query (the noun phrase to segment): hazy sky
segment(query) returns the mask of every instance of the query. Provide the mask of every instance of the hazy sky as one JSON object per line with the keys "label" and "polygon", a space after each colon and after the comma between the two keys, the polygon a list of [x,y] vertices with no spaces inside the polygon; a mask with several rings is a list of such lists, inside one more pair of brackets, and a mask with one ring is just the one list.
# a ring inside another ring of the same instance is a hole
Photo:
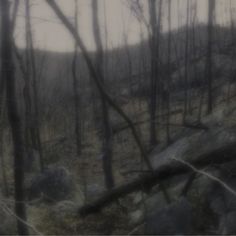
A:
{"label": "hazy sky", "polygon": [[[30,0],[32,7],[32,17],[33,31],[35,40],[35,44],[38,48],[55,51],[69,51],[73,50],[73,40],[71,36],[44,0]],[[131,45],[140,41],[140,27],[136,18],[131,13],[131,12],[127,6],[130,0],[98,0],[99,4],[100,20],[100,24],[102,28],[103,35],[104,37],[104,26],[106,22],[108,31],[108,43],[110,48],[122,45],[124,41],[123,35],[124,29],[128,36],[128,41]],[[78,0],[79,5],[79,32],[86,45],[90,50],[94,50],[94,41],[92,36],[91,7],[91,0]],[[19,47],[24,47],[24,22],[25,18],[24,5],[24,0],[20,0],[20,6],[18,14],[16,31],[15,32],[15,38]],[[194,1],[192,0],[172,0],[172,23],[173,27],[177,27],[178,23],[177,16],[178,9],[177,6],[179,1],[180,10],[182,15],[182,25],[185,21],[186,1]],[[217,21],[226,23],[229,19],[229,4],[230,0],[216,0],[217,4]],[[63,11],[71,20],[73,23],[74,7],[74,0],[55,0],[60,6]],[[207,14],[207,0],[197,0],[198,4],[198,21],[205,21]],[[163,29],[166,30],[166,10],[167,10],[165,5],[163,15]],[[144,6],[144,12],[147,13],[147,0],[141,0]],[[144,37],[146,36],[145,27],[142,27],[144,31]],[[236,5],[236,0],[232,0],[233,5]],[[104,18],[104,12],[106,12],[106,20]],[[164,4],[166,5],[167,0],[163,0]]]}

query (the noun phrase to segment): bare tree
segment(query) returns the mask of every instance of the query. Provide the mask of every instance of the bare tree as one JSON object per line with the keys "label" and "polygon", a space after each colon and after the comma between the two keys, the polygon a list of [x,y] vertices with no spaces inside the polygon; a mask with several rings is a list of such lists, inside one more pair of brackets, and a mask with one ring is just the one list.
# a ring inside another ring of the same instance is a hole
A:
{"label": "bare tree", "polygon": [[151,71],[150,92],[150,102],[149,106],[150,112],[150,146],[152,146],[156,145],[157,141],[156,132],[156,125],[155,120],[156,116],[157,100],[157,93],[159,80],[158,75],[159,77],[159,70],[158,66],[159,60],[159,40],[160,34],[161,16],[162,0],[160,0],[159,7],[159,11],[158,18],[157,20],[156,4],[156,0],[149,0],[149,8],[150,20],[151,34],[150,39],[151,61]]}
{"label": "bare tree", "polygon": [[[3,141],[4,141],[3,137],[4,133],[4,124],[5,112],[6,108],[5,106],[6,102],[5,95],[5,83],[0,84],[3,86],[4,86],[3,88],[0,88],[0,90],[2,93],[1,95],[0,93],[1,98],[0,116],[0,161],[2,176],[3,186],[4,194],[7,198],[9,195],[9,190],[7,178],[5,161],[4,148]],[[1,82],[4,82],[3,78],[1,78]]]}
{"label": "bare tree", "polygon": [[44,167],[43,153],[42,146],[40,131],[40,124],[39,120],[40,116],[39,109],[38,86],[38,82],[39,76],[37,75],[36,66],[36,62],[34,48],[34,43],[32,31],[31,16],[31,14],[29,0],[26,0],[26,19],[27,23],[26,23],[28,27],[26,28],[28,32],[29,55],[31,63],[31,74],[32,78],[33,94],[33,103],[34,107],[33,112],[33,140],[35,148],[39,151],[40,163],[41,171],[43,171]]}
{"label": "bare tree", "polygon": [[215,0],[208,0],[208,35],[207,50],[206,69],[207,83],[208,93],[207,106],[207,112],[210,113],[212,112],[213,106],[212,87],[212,51],[213,41],[212,43],[213,35],[213,28],[214,18],[215,4]]}
{"label": "bare tree", "polygon": [[35,55],[34,50],[32,30],[31,21],[31,17],[30,4],[29,0],[25,0],[25,10],[26,14],[25,21],[25,37],[26,41],[25,62],[23,58],[15,45],[13,45],[14,52],[19,63],[20,68],[25,82],[25,85],[23,91],[25,107],[25,137],[26,153],[29,160],[32,158],[32,148],[38,150],[39,154],[40,166],[42,172],[44,168],[43,154],[40,134],[39,115],[38,87],[38,81],[36,69]]}
{"label": "bare tree", "polygon": [[[81,124],[79,112],[80,112],[80,97],[78,89],[79,83],[78,81],[76,68],[77,64],[77,56],[78,52],[77,47],[77,43],[75,42],[74,54],[72,62],[72,69],[73,85],[74,99],[75,117],[75,131],[76,139],[77,155],[79,156],[81,153],[81,147],[82,149],[81,142]],[[78,28],[78,2],[79,1],[75,0],[75,16],[74,14],[75,22],[75,29],[77,32]]]}
{"label": "bare tree", "polygon": [[[101,94],[102,115],[103,123],[103,135],[104,139],[103,146],[103,167],[105,178],[105,183],[107,188],[110,189],[114,187],[114,179],[112,169],[112,136],[110,122],[109,113],[107,103],[105,96]],[[101,79],[103,80],[99,81],[104,85],[104,56],[100,30],[99,24],[98,11],[98,5],[97,0],[93,0],[92,2],[93,16],[93,32],[97,49],[96,58],[96,63],[97,73],[101,75]]]}
{"label": "bare tree", "polygon": [[6,85],[7,107],[8,113],[8,117],[12,133],[14,153],[14,173],[15,195],[15,210],[17,217],[17,226],[19,235],[28,235],[28,229],[24,221],[26,221],[26,211],[24,201],[24,192],[23,188],[24,176],[24,169],[23,171],[24,163],[24,145],[22,133],[22,127],[21,120],[19,115],[18,108],[15,91],[15,80],[14,65],[12,55],[12,27],[9,14],[10,10],[10,4],[8,0],[0,1],[1,6],[2,24],[2,45],[1,49],[2,63],[2,78],[4,78]]}
{"label": "bare tree", "polygon": [[83,42],[80,37],[76,32],[73,26],[66,17],[61,10],[54,0],[46,0],[46,1],[66,27],[68,31],[72,34],[75,39],[77,43],[77,45],[81,50],[83,56],[85,60],[92,78],[94,81],[99,91],[104,97],[109,105],[121,116],[128,125],[136,142],[141,154],[141,156],[144,160],[148,168],[152,170],[153,169],[151,164],[148,158],[147,153],[132,121],[131,120],[118,105],[114,102],[110,96],[104,88],[103,84],[101,83],[102,79],[102,75],[98,73],[93,64],[90,58],[86,48]]}
{"label": "bare tree", "polygon": [[170,91],[171,73],[171,49],[172,41],[171,24],[171,0],[169,0],[168,3],[168,44],[167,61],[168,72],[167,79],[167,102],[166,100],[167,108],[167,124],[166,129],[167,137],[167,141],[168,145],[171,141],[170,134],[170,129],[169,125],[170,121]]}
{"label": "bare tree", "polygon": [[[230,17],[231,33],[231,41],[232,45],[234,44],[235,32],[234,34],[235,29],[234,14],[234,12],[232,4],[232,0],[230,0],[229,4],[230,12]],[[234,73],[233,66],[234,62],[232,59],[231,64],[231,75],[229,77],[227,92],[226,96],[227,104],[231,103],[230,102],[231,92],[231,88],[232,78],[234,78]],[[235,53],[235,48],[233,48],[232,51],[233,57]]]}
{"label": "bare tree", "polygon": [[31,150],[31,146],[34,146],[35,142],[34,138],[33,121],[32,102],[31,77],[31,66],[30,68],[31,63],[29,49],[29,43],[30,45],[29,38],[29,1],[25,0],[25,9],[26,13],[25,24],[25,39],[26,43],[25,70],[24,83],[25,81],[23,92],[25,108],[25,134],[25,148],[26,154],[28,159],[32,158],[30,148]]}
{"label": "bare tree", "polygon": [[190,2],[189,0],[187,1],[186,16],[187,14],[186,21],[186,30],[185,47],[185,64],[184,81],[184,108],[183,121],[185,124],[188,108],[188,102],[189,96],[188,98],[189,81],[188,82],[189,78],[188,79],[189,75],[189,12]]}

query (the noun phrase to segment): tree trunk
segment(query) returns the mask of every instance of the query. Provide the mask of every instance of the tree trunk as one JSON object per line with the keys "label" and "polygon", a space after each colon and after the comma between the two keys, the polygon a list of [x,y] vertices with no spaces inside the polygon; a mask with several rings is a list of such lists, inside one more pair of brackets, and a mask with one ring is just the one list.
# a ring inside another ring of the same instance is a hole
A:
{"label": "tree trunk", "polygon": [[212,88],[212,42],[213,32],[213,28],[215,5],[215,0],[208,0],[208,34],[207,53],[207,60],[206,64],[207,74],[206,72],[207,80],[208,95],[207,106],[207,112],[210,113],[212,112],[213,107]]}
{"label": "tree trunk", "polygon": [[188,108],[188,103],[189,95],[188,97],[189,83],[188,79],[189,61],[189,27],[189,4],[190,6],[189,0],[187,2],[187,7],[186,12],[187,10],[186,27],[185,52],[185,64],[184,81],[184,109],[183,120],[183,124],[186,120],[186,119]]}
{"label": "tree trunk", "polygon": [[12,55],[12,26],[10,22],[10,18],[9,14],[10,8],[10,4],[8,0],[1,0],[2,28],[2,50],[1,54],[2,58],[2,76],[5,80],[6,85],[7,105],[9,122],[11,127],[13,141],[14,155],[14,173],[15,195],[15,211],[18,218],[17,221],[18,235],[28,235],[28,229],[26,225],[22,222],[26,220],[26,211],[24,201],[24,193],[23,189],[24,175],[23,166],[24,168],[24,145],[22,133],[22,129],[21,120],[18,111],[16,99],[15,88],[15,77],[13,60]]}
{"label": "tree trunk", "polygon": [[[110,124],[109,113],[107,103],[105,97],[101,94],[102,115],[103,123],[103,138],[104,138],[102,151],[103,153],[103,167],[105,178],[105,184],[108,189],[110,189],[114,187],[114,180],[112,168],[112,136]],[[96,56],[96,64],[98,73],[102,75],[102,79],[101,83],[104,84],[104,56],[99,25],[98,11],[98,7],[97,0],[93,0],[92,2],[93,16],[93,31],[96,45],[97,49]]]}
{"label": "tree trunk", "polygon": [[167,123],[166,128],[167,142],[169,145],[171,141],[170,134],[170,129],[169,125],[170,121],[170,91],[171,73],[171,39],[172,34],[171,31],[171,0],[169,0],[168,3],[168,39],[168,51],[167,56],[168,54],[167,64],[168,68],[167,83],[166,93],[167,97],[167,102],[166,100],[167,108]]}
{"label": "tree trunk", "polygon": [[157,21],[156,4],[156,0],[150,0],[148,1],[149,7],[150,22],[151,30],[150,40],[151,64],[151,68],[150,89],[150,102],[149,106],[150,112],[150,146],[152,147],[156,145],[157,144],[156,129],[156,125],[155,121],[157,105],[157,91],[159,83],[159,77],[158,79],[159,69],[159,64],[158,66],[159,60],[159,42],[160,30],[161,14],[162,0],[160,1],[159,10],[159,16]]}
{"label": "tree trunk", "polygon": [[[81,122],[79,113],[80,111],[80,97],[78,89],[78,81],[76,69],[77,65],[77,52],[78,54],[77,48],[77,44],[75,41],[74,57],[73,55],[72,68],[73,85],[74,99],[75,117],[75,133],[76,139],[77,155],[79,156],[81,153]],[[77,0],[75,0],[75,28],[77,31],[78,27],[78,4]]]}
{"label": "tree trunk", "polygon": [[26,2],[26,30],[27,36],[26,34],[27,42],[27,51],[30,64],[26,64],[26,67],[29,67],[29,72],[28,72],[30,77],[32,76],[33,93],[32,94],[34,109],[32,107],[31,116],[32,122],[31,133],[31,137],[32,143],[34,148],[38,150],[39,154],[41,171],[45,170],[44,169],[44,165],[43,154],[41,138],[40,132],[39,119],[39,111],[38,90],[38,86],[37,79],[35,58],[33,40],[31,21],[31,14],[29,0],[25,0]]}

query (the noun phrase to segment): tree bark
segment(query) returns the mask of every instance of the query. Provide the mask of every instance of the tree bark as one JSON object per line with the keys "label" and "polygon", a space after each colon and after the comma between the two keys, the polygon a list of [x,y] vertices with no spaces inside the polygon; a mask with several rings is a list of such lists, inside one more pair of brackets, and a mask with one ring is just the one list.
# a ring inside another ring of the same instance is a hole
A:
{"label": "tree bark", "polygon": [[[112,136],[110,124],[109,112],[106,99],[104,95],[100,93],[101,97],[102,112],[103,126],[103,138],[104,138],[102,151],[103,153],[103,167],[105,179],[105,184],[108,189],[110,189],[114,187],[114,180],[112,168]],[[92,2],[93,16],[93,32],[95,40],[97,50],[96,55],[96,61],[97,73],[101,75],[100,79],[101,79],[100,83],[104,85],[104,57],[103,48],[100,31],[98,13],[98,7],[97,0],[93,0]]]}
{"label": "tree bark", "polygon": [[211,113],[213,108],[212,88],[212,48],[213,26],[214,18],[215,4],[215,0],[208,0],[208,34],[207,53],[207,59],[206,64],[207,74],[206,72],[207,80],[208,96],[207,109],[208,113]]}
{"label": "tree bark", "polygon": [[[76,139],[77,155],[79,156],[81,153],[82,144],[81,135],[81,124],[79,112],[81,112],[80,109],[80,95],[78,89],[79,89],[79,85],[76,68],[77,66],[77,54],[78,52],[77,47],[77,43],[75,42],[74,54],[72,62],[72,69],[73,85],[74,99],[75,117],[75,133]],[[74,15],[75,21],[75,29],[77,32],[78,26],[78,4],[77,0],[75,0],[75,17]]]}
{"label": "tree bark", "polygon": [[158,73],[159,71],[159,64],[158,66],[159,60],[159,38],[160,26],[158,22],[158,20],[159,20],[160,23],[161,16],[160,18],[162,0],[160,2],[159,19],[158,18],[157,20],[156,5],[156,0],[149,0],[148,3],[149,7],[150,23],[151,29],[150,42],[151,64],[151,68],[150,89],[150,101],[149,105],[150,113],[150,145],[151,147],[156,145],[157,143],[156,130],[156,125],[155,121],[157,105],[157,91],[159,83]]}
{"label": "tree bark", "polygon": [[[24,175],[23,166],[24,168],[24,145],[22,133],[22,126],[20,116],[19,116],[15,91],[15,77],[13,60],[12,55],[12,26],[10,22],[10,18],[9,14],[10,8],[10,4],[8,0],[1,0],[2,28],[2,78],[4,78],[6,85],[7,106],[9,122],[11,127],[13,141],[14,157],[14,173],[15,195],[15,211],[17,216],[24,221],[26,221],[26,211],[24,201],[24,193],[23,189]],[[28,229],[26,225],[21,220],[17,219],[17,223],[18,233],[21,235],[28,235]]]}
{"label": "tree bark", "polygon": [[168,69],[167,82],[167,86],[166,90],[167,98],[166,105],[167,103],[167,123],[166,128],[167,142],[169,145],[171,141],[170,134],[170,129],[169,125],[170,121],[170,91],[171,73],[171,44],[172,40],[171,25],[171,0],[169,0],[168,3],[168,39],[168,56],[167,63]]}
{"label": "tree bark", "polygon": [[186,118],[188,110],[188,101],[189,97],[188,93],[189,87],[189,67],[189,7],[190,3],[191,2],[187,1],[187,5],[186,12],[187,16],[186,21],[186,30],[185,53],[185,64],[184,81],[184,107],[183,120],[183,124],[186,120]]}

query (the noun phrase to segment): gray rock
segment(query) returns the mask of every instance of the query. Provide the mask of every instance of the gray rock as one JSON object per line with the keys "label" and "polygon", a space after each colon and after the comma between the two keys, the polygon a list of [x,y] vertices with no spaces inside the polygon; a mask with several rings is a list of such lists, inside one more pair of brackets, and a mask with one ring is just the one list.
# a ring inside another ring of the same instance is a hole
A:
{"label": "gray rock", "polygon": [[31,200],[39,198],[43,196],[46,199],[53,202],[54,201],[58,201],[65,200],[71,197],[75,191],[75,185],[73,181],[72,177],[68,171],[63,167],[51,167],[49,168],[48,168],[42,173],[36,176],[32,179],[31,184],[29,188],[29,199]]}
{"label": "gray rock", "polygon": [[219,233],[225,235],[235,235],[236,233],[236,226],[235,221],[236,223],[236,211],[235,211],[228,213],[228,214],[221,217],[220,224],[220,228]]}
{"label": "gray rock", "polygon": [[219,148],[224,147],[227,145],[233,144],[234,145],[236,141],[236,126],[229,127],[217,127],[210,129],[207,131],[199,131],[189,136],[180,139],[172,144],[166,149],[160,153],[152,153],[151,158],[152,163],[154,168],[165,167],[163,166],[169,165],[176,162],[173,158],[183,160],[189,162],[198,160],[200,162],[200,157],[205,159],[205,155]]}
{"label": "gray rock", "polygon": [[147,211],[149,215],[151,215],[157,210],[155,209],[160,209],[168,205],[167,204],[167,203],[165,198],[163,194],[161,193],[157,193],[159,194],[155,194],[147,199],[146,202]]}
{"label": "gray rock", "polygon": [[104,187],[100,185],[96,184],[89,184],[86,189],[86,195],[88,199],[88,200],[92,200],[95,199],[104,193],[105,191]]}
{"label": "gray rock", "polygon": [[144,216],[144,211],[143,209],[139,209],[130,213],[130,224],[134,224],[135,225],[139,223],[143,220]]}
{"label": "gray rock", "polygon": [[[227,213],[232,211],[236,211],[236,198],[234,194],[224,187],[218,183],[214,183],[214,187],[212,189],[211,194],[208,194],[208,201],[213,211],[220,216],[223,214],[227,214]],[[227,168],[226,165],[222,171],[221,169],[221,172],[219,176],[217,176],[221,181],[229,186],[232,190],[236,190],[236,178],[234,174],[234,170],[236,166],[234,162],[231,162]]]}
{"label": "gray rock", "polygon": [[191,234],[192,230],[192,211],[190,203],[184,198],[181,198],[180,200],[166,207],[159,209],[155,210],[157,211],[151,215],[147,218],[146,225],[146,233],[148,234],[163,235],[170,234],[168,235],[175,234]]}
{"label": "gray rock", "polygon": [[52,209],[53,217],[58,221],[62,221],[67,217],[75,217],[78,213],[78,208],[79,206],[75,203],[71,201],[67,200],[63,201],[61,201],[56,204]]}
{"label": "gray rock", "polygon": [[133,203],[136,205],[140,204],[141,202],[142,204],[143,199],[145,199],[147,197],[145,193],[139,192],[138,192],[134,194],[133,197]]}
{"label": "gray rock", "polygon": [[224,200],[222,196],[223,195],[217,195],[219,196],[215,195],[217,196],[213,197],[212,198],[210,201],[210,205],[209,205],[211,210],[217,215],[219,216],[226,213],[226,205]]}

